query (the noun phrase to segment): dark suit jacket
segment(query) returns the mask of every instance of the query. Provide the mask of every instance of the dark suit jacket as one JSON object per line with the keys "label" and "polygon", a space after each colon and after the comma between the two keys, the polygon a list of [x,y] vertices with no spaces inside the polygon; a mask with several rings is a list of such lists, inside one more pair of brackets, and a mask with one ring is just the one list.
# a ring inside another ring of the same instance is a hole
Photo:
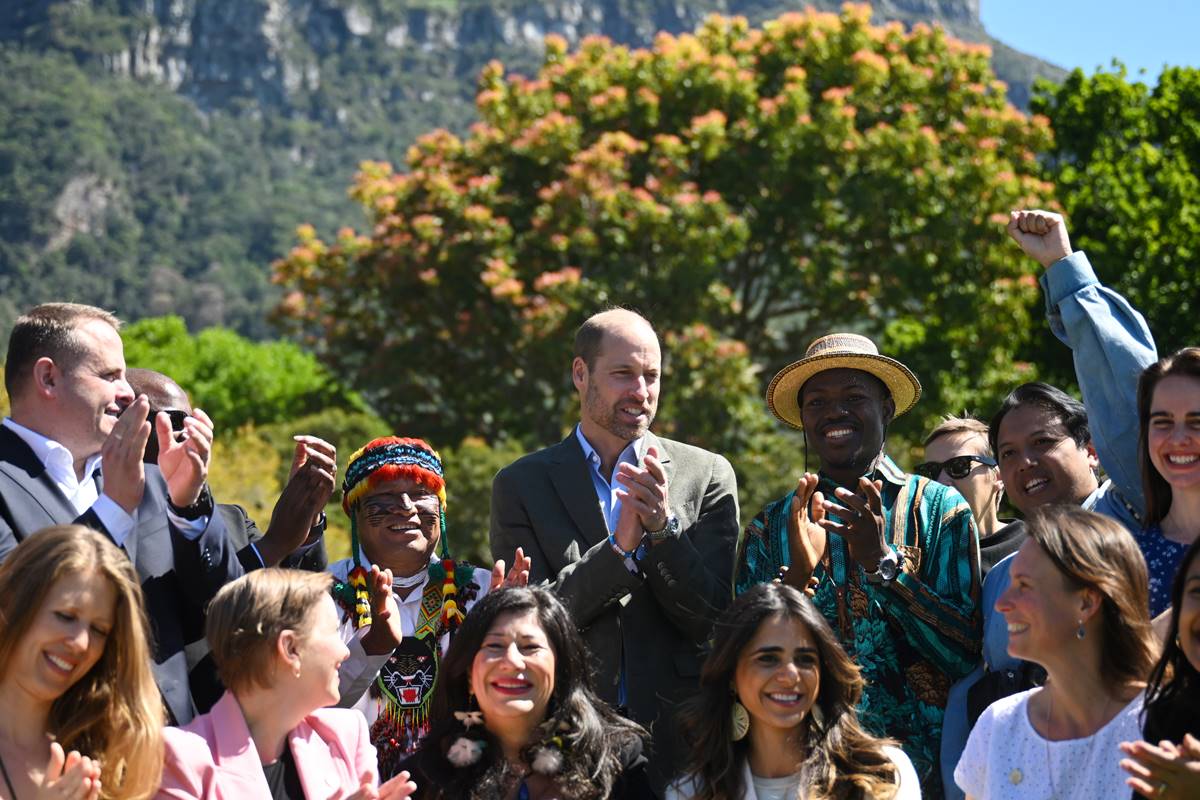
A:
{"label": "dark suit jacket", "polygon": [[[261,539],[263,535],[241,505],[218,503],[216,506],[218,513],[222,515],[231,545],[236,549],[238,559],[247,573],[262,568],[262,561],[251,545]],[[298,549],[284,558],[278,566],[284,568],[299,569],[314,572],[323,572],[327,569],[328,561],[324,539],[322,538],[307,549]]]}
{"label": "dark suit jacket", "polygon": [[[184,648],[188,638],[185,621],[202,609],[221,586],[243,574],[220,515],[214,514],[199,539],[190,542],[167,518],[167,487],[157,466],[145,465],[146,489],[137,513],[137,524],[123,545],[139,576],[153,635],[154,675],[168,707],[178,725],[190,721],[194,715]],[[25,442],[9,429],[0,425],[0,561],[27,536],[47,526],[75,522],[109,534],[91,509],[79,516],[46,473],[45,468]]]}
{"label": "dark suit jacket", "polygon": [[[198,712],[204,715],[211,710],[225,692],[225,688],[220,679],[204,635],[205,609],[197,609],[187,625],[188,633],[187,658],[190,665],[189,680],[192,696]],[[246,573],[262,568],[262,561],[250,544],[261,539],[263,535],[241,505],[218,503],[215,508],[224,521],[231,547],[235,549],[237,558]],[[326,549],[323,538],[307,549],[300,549],[286,556],[278,566],[315,572],[324,572],[328,565]]]}
{"label": "dark suit jacket", "polygon": [[730,602],[733,562],[739,527],[735,474],[726,459],[708,451],[648,434],[647,446],[657,447],[667,476],[670,511],[681,521],[681,538],[653,546],[641,564],[642,576],[632,574],[607,542],[608,532],[580,443],[573,431],[563,442],[522,458],[499,472],[492,487],[490,542],[493,557],[511,562],[518,545],[532,560],[530,581],[547,581],[572,614],[590,648],[599,692],[606,701],[616,706],[622,658],[626,671],[626,715],[652,730],[651,778],[660,792],[679,767],[683,753],[673,716],[680,701],[695,692],[703,647],[715,616]]}

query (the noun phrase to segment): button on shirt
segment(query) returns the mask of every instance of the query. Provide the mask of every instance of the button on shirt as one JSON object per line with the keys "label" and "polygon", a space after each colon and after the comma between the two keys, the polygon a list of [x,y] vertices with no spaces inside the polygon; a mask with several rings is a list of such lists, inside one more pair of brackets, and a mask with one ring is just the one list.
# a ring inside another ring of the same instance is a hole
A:
{"label": "button on shirt", "polygon": [[[610,535],[615,531],[621,508],[621,499],[617,491],[621,487],[618,481],[609,481],[602,473],[602,461],[599,454],[582,433],[581,426],[577,424],[575,433],[590,467],[589,472],[598,500],[598,504]],[[618,466],[622,463],[638,464],[642,455],[644,437],[639,437],[628,444],[619,455],[613,471],[614,476]],[[627,700],[626,669],[623,652],[618,683],[618,705],[623,707]],[[640,575],[640,568],[631,558],[625,558],[624,562],[627,569],[635,575]]]}
{"label": "button on shirt", "polygon": [[[601,513],[605,520],[607,529],[611,533],[615,531],[621,507],[621,499],[617,491],[623,487],[615,480],[611,482],[602,474],[602,461],[599,454],[582,433],[581,426],[577,425],[575,433],[590,467],[589,473],[596,492]],[[618,466],[622,463],[638,465],[642,456],[644,437],[640,437],[629,443],[619,455],[613,471],[614,476]]]}
{"label": "button on shirt", "polygon": [[[73,456],[65,446],[15,422],[10,418],[4,418],[2,424],[20,437],[31,449],[56,487],[76,512],[80,515],[91,509],[96,515],[113,541],[121,548],[136,525],[136,511],[131,515],[110,497],[99,492],[96,479],[100,473],[101,457],[99,453],[89,457],[85,463],[82,481],[76,477]],[[202,534],[208,523],[207,516],[194,520],[186,520],[168,511],[169,518],[186,538],[193,541]]]}

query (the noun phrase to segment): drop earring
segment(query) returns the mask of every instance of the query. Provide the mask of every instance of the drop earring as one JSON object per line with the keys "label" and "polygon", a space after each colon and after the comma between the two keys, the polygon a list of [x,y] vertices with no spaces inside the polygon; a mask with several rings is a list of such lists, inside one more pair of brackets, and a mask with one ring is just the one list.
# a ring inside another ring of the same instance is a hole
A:
{"label": "drop earring", "polygon": [[750,721],[748,712],[744,705],[735,697],[733,703],[731,712],[732,722],[732,730],[731,737],[733,741],[739,741],[747,735],[750,725]]}
{"label": "drop earring", "polygon": [[1086,633],[1084,622],[1081,618],[1078,622],[1078,628],[1076,634],[1077,639],[1081,640],[1085,639]]}

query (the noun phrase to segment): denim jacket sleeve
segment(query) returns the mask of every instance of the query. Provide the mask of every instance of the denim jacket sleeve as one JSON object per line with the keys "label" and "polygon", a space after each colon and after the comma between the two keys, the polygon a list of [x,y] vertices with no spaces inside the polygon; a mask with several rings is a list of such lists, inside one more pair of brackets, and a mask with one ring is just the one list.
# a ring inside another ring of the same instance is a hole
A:
{"label": "denim jacket sleeve", "polygon": [[1138,450],[1137,384],[1141,371],[1158,360],[1155,343],[1144,318],[1121,295],[1101,284],[1083,252],[1077,251],[1051,265],[1040,278],[1046,302],[1048,319],[1053,333],[1072,350],[1077,379],[1088,415],[1093,442],[1104,470],[1125,497],[1141,515],[1144,509]]}

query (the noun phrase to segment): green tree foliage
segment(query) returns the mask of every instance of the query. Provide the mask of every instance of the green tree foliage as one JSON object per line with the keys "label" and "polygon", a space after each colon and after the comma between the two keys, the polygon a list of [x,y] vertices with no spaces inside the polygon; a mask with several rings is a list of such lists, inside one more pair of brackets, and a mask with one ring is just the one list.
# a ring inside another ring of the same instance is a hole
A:
{"label": "green tree foliage", "polygon": [[[122,332],[127,365],[151,369],[167,374],[188,392],[193,402],[211,416],[218,432],[233,430],[247,424],[263,425],[291,420],[329,408],[362,412],[367,409],[359,396],[345,387],[311,355],[289,341],[253,342],[225,328],[208,328],[193,336],[189,334],[182,318],[172,317],[149,318],[125,327]],[[288,438],[286,462],[290,463],[291,444]],[[310,432],[294,430],[290,433]]]}
{"label": "green tree foliage", "polygon": [[[465,139],[437,130],[410,148],[405,172],[383,163],[365,163],[352,191],[370,220],[364,234],[345,229],[328,243],[306,226],[294,251],[274,268],[286,292],[279,316],[360,387],[392,423],[452,442],[470,434],[543,443],[560,434],[573,402],[566,378],[571,332],[584,316],[610,302],[634,305],[655,321],[670,345],[701,320],[726,347],[742,348],[765,374],[801,353],[810,338],[835,328],[861,329],[914,366],[926,383],[928,415],[995,394],[1022,376],[1011,355],[1030,332],[1028,309],[1038,296],[1030,264],[1014,256],[1001,224],[1011,208],[1044,203],[1053,188],[1039,177],[1035,154],[1051,142],[1046,119],[1028,117],[1011,107],[989,67],[987,48],[955,41],[937,27],[870,26],[867,6],[846,6],[840,14],[791,14],[752,30],[744,20],[712,17],[693,35],[659,35],[652,50],[633,50],[593,37],[569,54],[562,39],[548,37],[544,65],[533,79],[506,74],[498,63],[483,71],[477,103],[481,119]],[[743,409],[730,425],[688,418],[689,437],[711,445],[745,422]],[[666,387],[706,395],[670,373]],[[732,402],[714,386],[709,405]]]}
{"label": "green tree foliage", "polygon": [[[1124,67],[1115,61],[1113,71],[1099,71],[1090,76],[1077,69],[1059,86],[1041,84],[1033,107],[1051,119],[1056,139],[1047,161],[1048,174],[1058,185],[1058,194],[1068,219],[1073,246],[1084,250],[1107,282],[1124,294],[1149,320],[1162,354],[1200,342],[1200,279],[1196,276],[1200,258],[1200,68],[1167,67],[1153,89],[1140,81],[1130,81]],[[1059,375],[1072,376],[1069,355],[1058,348],[1045,359],[1056,357]]]}

